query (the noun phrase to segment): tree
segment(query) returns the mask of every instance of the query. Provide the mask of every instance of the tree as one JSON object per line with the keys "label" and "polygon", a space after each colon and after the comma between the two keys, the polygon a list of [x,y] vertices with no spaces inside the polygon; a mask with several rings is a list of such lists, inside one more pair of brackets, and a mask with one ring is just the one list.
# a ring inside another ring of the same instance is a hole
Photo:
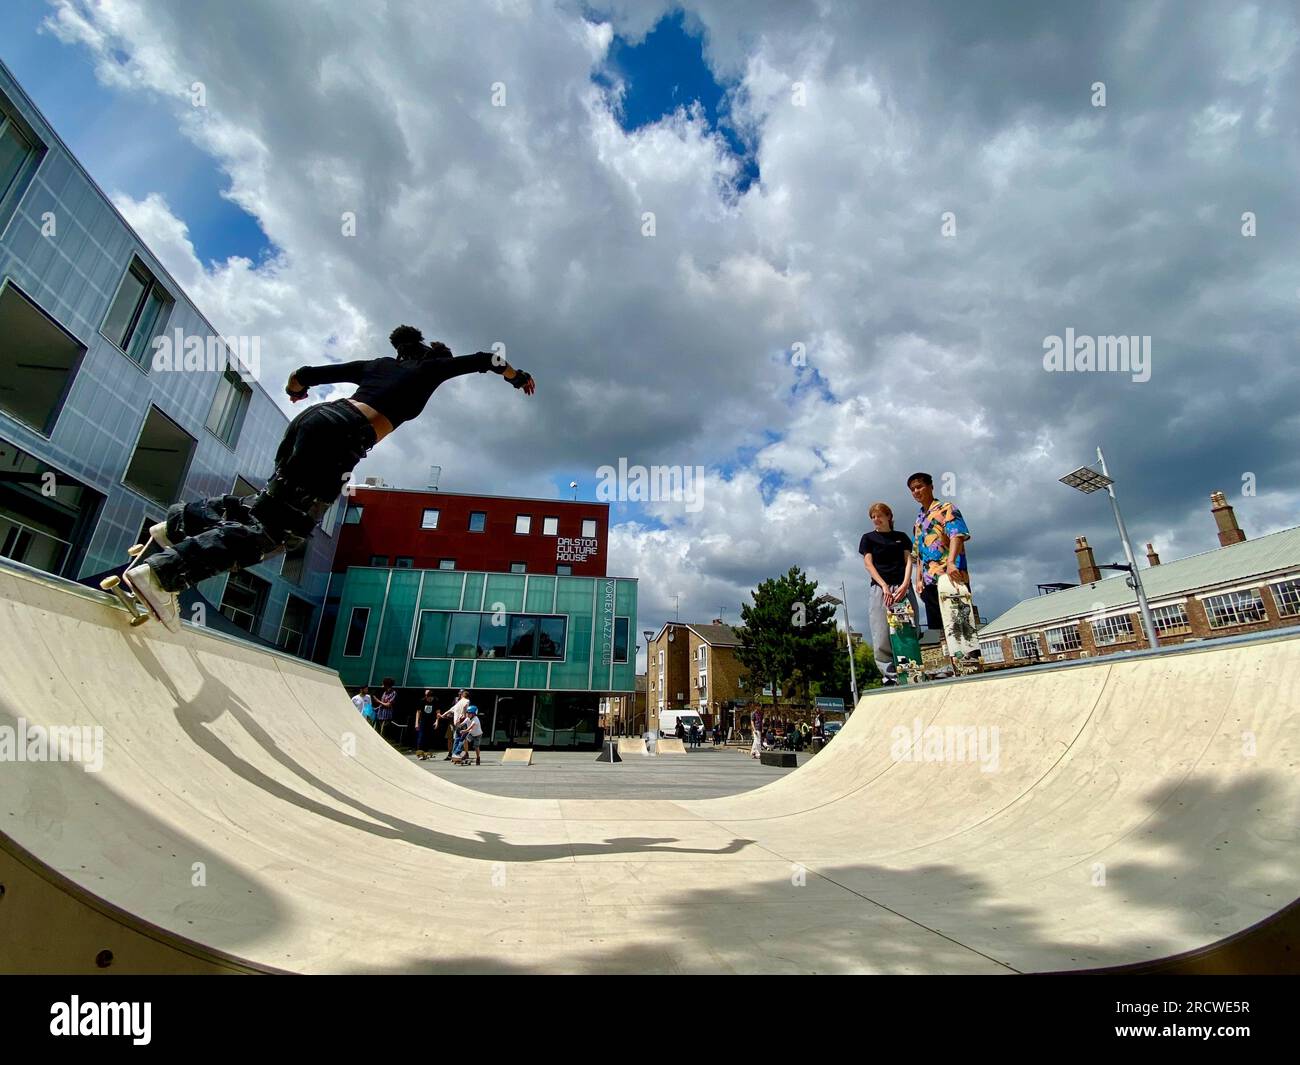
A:
{"label": "tree", "polygon": [[835,647],[834,605],[817,603],[817,583],[809,580],[797,566],[793,566],[785,575],[763,581],[751,595],[754,604],[741,607],[742,626],[737,630],[741,644],[736,652],[737,660],[748,670],[752,684],[757,690],[769,684],[774,692],[773,710],[778,708],[777,689],[798,687],[806,693],[811,682],[828,676],[832,673]]}
{"label": "tree", "polygon": [[[851,706],[852,686],[844,635],[838,630],[835,635],[835,650],[832,670],[820,687],[819,695],[843,697],[847,704]],[[864,639],[856,639],[854,643],[854,659],[858,688],[860,692],[879,683],[880,675],[870,642]]]}

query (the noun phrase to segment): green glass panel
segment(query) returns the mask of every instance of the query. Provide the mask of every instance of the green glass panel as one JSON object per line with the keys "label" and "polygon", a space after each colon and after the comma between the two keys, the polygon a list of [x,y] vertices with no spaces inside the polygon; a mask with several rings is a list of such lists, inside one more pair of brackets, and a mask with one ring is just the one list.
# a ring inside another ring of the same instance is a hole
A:
{"label": "green glass panel", "polygon": [[421,611],[413,658],[420,659],[445,658],[447,654],[447,642],[450,617],[450,613],[439,611]]}
{"label": "green glass panel", "polygon": [[415,606],[419,587],[419,573],[412,571],[392,571],[378,652],[372,674],[372,682],[379,683],[386,677],[392,677],[400,686],[405,673],[410,645]]}
{"label": "green glass panel", "polygon": [[546,689],[547,683],[548,665],[543,662],[535,662],[521,661],[519,667],[519,679],[518,688],[523,689]]}
{"label": "green glass panel", "polygon": [[[504,610],[508,612],[518,612],[523,610],[525,576],[513,574],[490,574],[487,578],[487,586],[484,609],[488,611]],[[498,607],[499,602],[502,606]]]}
{"label": "green glass panel", "polygon": [[507,661],[479,660],[473,683],[476,688],[498,688],[513,689],[515,685],[515,675],[516,663]]}
{"label": "green glass panel", "polygon": [[426,687],[443,688],[448,687],[450,667],[450,662],[444,658],[436,660],[418,660],[412,661],[408,675],[408,687]]}
{"label": "green glass panel", "polygon": [[555,592],[555,586],[556,578],[551,576],[529,576],[528,581],[526,601],[523,609],[530,612],[550,613],[552,606],[552,602]]}
{"label": "green glass panel", "polygon": [[465,574],[452,571],[429,570],[424,573],[425,582],[420,604],[421,609],[459,610],[462,585]]}
{"label": "green glass panel", "polygon": [[459,659],[454,662],[452,670],[451,687],[456,688],[468,688],[471,684],[475,661]]}
{"label": "green glass panel", "polygon": [[462,610],[479,612],[482,608],[482,601],[485,578],[483,573],[470,572],[465,574],[465,591]]}

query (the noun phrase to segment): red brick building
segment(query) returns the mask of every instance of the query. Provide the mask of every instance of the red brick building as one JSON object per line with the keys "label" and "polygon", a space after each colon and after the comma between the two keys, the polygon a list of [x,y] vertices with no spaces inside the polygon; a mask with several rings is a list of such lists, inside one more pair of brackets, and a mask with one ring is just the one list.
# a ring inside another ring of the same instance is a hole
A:
{"label": "red brick building", "polygon": [[608,503],[463,494],[358,486],[348,504],[332,568],[335,573],[343,573],[351,566],[368,566],[603,577],[607,575],[609,507]]}

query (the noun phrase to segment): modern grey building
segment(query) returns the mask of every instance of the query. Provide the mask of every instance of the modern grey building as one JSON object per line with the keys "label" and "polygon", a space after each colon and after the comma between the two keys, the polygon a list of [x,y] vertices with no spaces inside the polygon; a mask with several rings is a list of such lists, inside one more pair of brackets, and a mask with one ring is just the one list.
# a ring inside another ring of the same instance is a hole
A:
{"label": "modern grey building", "polygon": [[[4,64],[0,62],[0,555],[83,582],[125,561],[127,550],[173,501],[220,494],[249,494],[264,485],[288,419],[255,378],[261,357],[251,338],[221,338],[63,144]],[[336,506],[303,552],[269,560],[250,570],[205,581],[198,591],[230,621],[249,633],[307,657],[312,648],[343,508]],[[184,341],[180,352],[157,346],[157,339]],[[161,360],[175,353],[172,367]]]}

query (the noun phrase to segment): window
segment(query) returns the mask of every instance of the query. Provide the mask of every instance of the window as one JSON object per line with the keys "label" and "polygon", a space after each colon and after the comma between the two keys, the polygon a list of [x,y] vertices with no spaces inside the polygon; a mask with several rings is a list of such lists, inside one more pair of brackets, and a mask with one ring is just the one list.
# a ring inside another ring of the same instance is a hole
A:
{"label": "window", "polygon": [[1267,620],[1266,612],[1258,589],[1249,589],[1209,597],[1202,601],[1211,628],[1220,628],[1229,626],[1258,623]]}
{"label": "window", "polygon": [[1295,616],[1300,613],[1300,579],[1293,579],[1274,583],[1269,586],[1281,617]]}
{"label": "window", "polygon": [[256,633],[271,587],[269,582],[246,571],[240,570],[229,574],[220,607],[221,612],[237,625],[251,633]]}
{"label": "window", "polygon": [[1127,615],[1120,615],[1114,617],[1106,618],[1091,622],[1095,644],[1099,647],[1135,640],[1135,633],[1131,616]]}
{"label": "window", "polygon": [[1082,649],[1081,635],[1077,624],[1047,630],[1046,636],[1049,653],[1058,654]]}
{"label": "window", "polygon": [[510,565],[510,573],[519,573],[521,574],[526,572],[526,564],[523,562],[512,562]]}
{"label": "window", "polygon": [[421,611],[419,621],[413,658],[441,658],[447,656],[448,638],[451,614],[445,612],[433,611]]}
{"label": "window", "polygon": [[48,317],[10,281],[0,287],[0,410],[42,433],[50,433],[85,350],[83,346]]}
{"label": "window", "polygon": [[440,559],[438,566],[439,570],[446,570],[450,571],[455,569],[455,559]]}
{"label": "window", "polygon": [[389,563],[387,555],[372,555],[368,564],[372,567],[387,567]]}
{"label": "window", "polygon": [[541,617],[539,621],[538,631],[537,654],[538,658],[559,659],[564,657],[564,649],[566,625],[566,619],[561,617]]}
{"label": "window", "polygon": [[283,578],[295,584],[301,584],[305,569],[305,562],[307,551],[307,544],[305,540],[301,545],[286,552],[283,557],[280,574]]}
{"label": "window", "polygon": [[524,615],[517,615],[509,618],[508,653],[510,657],[536,657],[536,640],[538,621],[536,617]]}
{"label": "window", "polygon": [[414,565],[414,557],[399,556],[394,559],[394,567],[400,569],[411,569]]}
{"label": "window", "polygon": [[469,519],[469,524],[468,528],[470,532],[484,532],[486,520],[486,513],[479,511],[470,512]]}
{"label": "window", "polygon": [[480,615],[476,613],[455,613],[450,616],[450,624],[447,645],[447,653],[448,657],[473,659],[477,656],[478,642],[480,630]]}
{"label": "window", "polygon": [[526,534],[530,533],[531,525],[531,515],[516,515],[515,534]]}
{"label": "window", "polygon": [[595,538],[597,535],[597,521],[594,519],[583,519],[582,524],[582,538]]}
{"label": "window", "polygon": [[438,509],[431,509],[425,508],[422,513],[421,524],[421,528],[425,530],[436,530],[438,527],[440,512]]}
{"label": "window", "polygon": [[151,342],[161,329],[172,300],[139,258],[135,256],[123,278],[102,330],[103,334],[137,363],[145,366]]}
{"label": "window", "polygon": [[482,659],[506,658],[507,630],[508,618],[502,619],[498,614],[482,614],[479,628],[478,647],[478,657]]}
{"label": "window", "polygon": [[984,663],[1000,663],[1005,662],[1001,640],[993,640],[991,641],[982,641],[980,645],[981,657]]}
{"label": "window", "polygon": [[1013,644],[1014,654],[1017,659],[1036,659],[1040,657],[1041,651],[1038,639],[1036,634],[1021,634],[1013,637]]}
{"label": "window", "polygon": [[370,608],[366,607],[354,607],[350,614],[344,650],[344,657],[357,657],[361,656],[369,620]]}
{"label": "window", "polygon": [[287,601],[275,643],[289,654],[301,655],[303,642],[312,617],[313,609],[310,603],[290,594]]}
{"label": "window", "polygon": [[33,133],[8,113],[7,109],[0,105],[0,229],[4,228],[10,208],[15,208],[39,162],[45,147],[34,137]]}
{"label": "window", "polygon": [[144,422],[129,466],[123,479],[126,486],[167,507],[179,498],[183,481],[195,446],[196,441],[156,408],[151,406]]}
{"label": "window", "polygon": [[554,536],[558,535],[558,517],[543,517],[543,535]]}
{"label": "window", "polygon": [[572,575],[572,567],[568,564],[559,564],[556,568],[556,575],[563,575],[567,576]]}
{"label": "window", "polygon": [[613,654],[613,663],[624,663],[628,662],[629,647],[630,619],[623,617],[615,617],[615,624]]}
{"label": "window", "polygon": [[227,369],[218,380],[217,388],[207,421],[207,429],[234,450],[251,398],[252,390],[235,370]]}
{"label": "window", "polygon": [[[73,543],[79,526],[96,513],[101,497],[60,469],[55,469],[6,441],[0,444],[0,555],[39,569],[58,574],[71,562],[75,563]],[[53,493],[48,495],[41,488],[49,484]],[[30,487],[28,491],[21,490],[19,486]]]}
{"label": "window", "polygon": [[360,524],[362,520],[363,510],[363,505],[358,504],[348,503],[344,519],[344,525],[353,525]]}
{"label": "window", "polygon": [[1158,636],[1181,634],[1190,632],[1191,630],[1185,607],[1182,603],[1152,608],[1152,620]]}
{"label": "window", "polygon": [[705,687],[707,676],[707,645],[700,645],[697,650],[697,688]]}

